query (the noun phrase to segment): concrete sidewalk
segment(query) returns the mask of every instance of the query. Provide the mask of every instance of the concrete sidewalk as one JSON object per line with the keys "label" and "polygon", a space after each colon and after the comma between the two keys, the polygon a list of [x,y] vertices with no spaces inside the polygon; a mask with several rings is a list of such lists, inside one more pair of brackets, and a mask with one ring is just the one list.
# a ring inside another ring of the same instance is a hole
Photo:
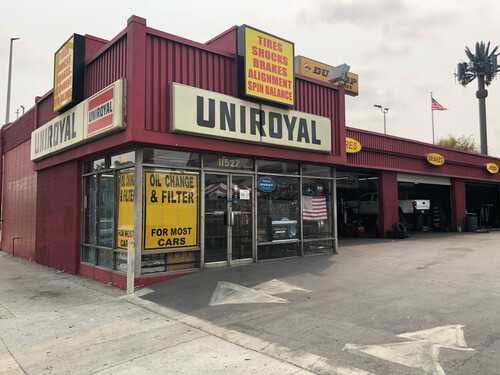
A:
{"label": "concrete sidewalk", "polygon": [[0,374],[168,374],[289,374],[304,375],[312,373],[299,367],[232,343],[177,319],[175,311],[163,309],[148,301],[144,301],[136,296],[127,296],[124,292],[97,282],[50,269],[22,259],[14,258],[0,250]]}

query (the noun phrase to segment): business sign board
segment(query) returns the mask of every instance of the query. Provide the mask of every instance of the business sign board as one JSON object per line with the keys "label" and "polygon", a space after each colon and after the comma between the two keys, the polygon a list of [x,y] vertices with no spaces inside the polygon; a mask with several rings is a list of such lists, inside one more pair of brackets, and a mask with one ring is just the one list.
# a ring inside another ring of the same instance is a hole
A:
{"label": "business sign board", "polygon": [[328,118],[297,111],[287,110],[246,101],[229,96],[188,86],[172,83],[172,131],[237,141],[256,143],[262,145],[275,146],[330,153],[332,132],[330,119]]}
{"label": "business sign board", "polygon": [[31,137],[31,160],[35,161],[40,159],[76,146],[91,139],[123,128],[124,79],[120,79],[85,101],[78,104],[32,132]]}
{"label": "business sign board", "polygon": [[82,103],[74,107],[32,132],[31,139],[31,160],[37,160],[55,153],[72,147],[84,141],[84,112]]}
{"label": "business sign board", "polygon": [[123,124],[123,104],[124,80],[121,79],[89,98],[86,102],[86,118],[85,135],[86,139],[98,136],[103,133],[107,133],[114,130],[122,128]]}
{"label": "business sign board", "polygon": [[144,174],[144,251],[151,251],[198,246],[198,174],[192,173],[147,171]]}
{"label": "business sign board", "polygon": [[291,107],[295,105],[294,54],[294,44],[288,41],[244,25],[238,28],[238,61],[239,91],[240,97],[259,101],[263,100],[271,103]]}
{"label": "business sign board", "polygon": [[[295,56],[295,65],[296,73],[320,80],[328,83],[328,75],[330,70],[332,66],[318,62],[314,60],[300,56]],[[358,85],[358,75],[350,72],[348,72],[347,75],[348,79],[346,82],[342,81],[337,82],[332,85],[340,85],[344,86],[346,94],[352,96],[357,96],[359,92]]]}
{"label": "business sign board", "polygon": [[85,47],[85,37],[74,33],[73,36],[66,42],[62,46],[54,55],[54,74],[53,97],[53,112],[57,113],[61,113],[82,101],[83,99]]}
{"label": "business sign board", "polygon": [[360,151],[362,147],[360,143],[354,139],[347,137],[346,138],[346,153],[356,153]]}
{"label": "business sign board", "polygon": [[433,165],[438,166],[443,165],[445,161],[444,157],[442,155],[435,153],[429,153],[425,155],[427,162]]}
{"label": "business sign board", "polygon": [[121,249],[127,249],[129,241],[134,241],[134,217],[135,187],[135,171],[122,171],[119,175],[118,219],[117,226],[117,247]]}
{"label": "business sign board", "polygon": [[498,173],[499,169],[499,166],[497,164],[493,163],[487,163],[485,166],[486,169],[489,173],[494,174]]}

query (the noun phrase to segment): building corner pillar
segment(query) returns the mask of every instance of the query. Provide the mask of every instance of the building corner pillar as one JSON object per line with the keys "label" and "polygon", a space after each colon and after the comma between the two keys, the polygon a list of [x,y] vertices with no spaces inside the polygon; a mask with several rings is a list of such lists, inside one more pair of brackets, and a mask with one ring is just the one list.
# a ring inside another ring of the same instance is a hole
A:
{"label": "building corner pillar", "polygon": [[398,193],[397,172],[389,171],[381,171],[379,175],[378,195],[379,197],[379,236],[384,238],[387,237],[387,232],[392,230],[394,223],[399,222],[398,211]]}
{"label": "building corner pillar", "polygon": [[453,231],[465,230],[466,204],[465,180],[453,178],[452,177],[451,181],[452,219]]}

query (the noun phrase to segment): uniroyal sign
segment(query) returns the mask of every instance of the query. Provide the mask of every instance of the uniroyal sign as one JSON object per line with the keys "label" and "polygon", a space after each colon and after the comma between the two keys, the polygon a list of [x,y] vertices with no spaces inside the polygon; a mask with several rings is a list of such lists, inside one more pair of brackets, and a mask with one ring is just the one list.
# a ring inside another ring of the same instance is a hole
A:
{"label": "uniroyal sign", "polygon": [[172,131],[237,141],[258,143],[258,144],[301,149],[320,152],[331,152],[331,122],[329,118],[263,105],[192,87],[172,83]]}
{"label": "uniroyal sign", "polygon": [[34,131],[31,135],[31,160],[38,160],[64,150],[74,147],[95,137],[123,128],[123,106],[124,80],[120,79],[114,83],[85,101],[80,103]]}
{"label": "uniroyal sign", "polygon": [[244,25],[238,28],[238,63],[239,91],[240,97],[268,101],[272,103],[293,107],[295,103],[294,58],[294,44],[285,40]]}
{"label": "uniroyal sign", "polygon": [[[96,135],[111,127],[116,126],[115,121],[117,117],[114,110],[115,106],[115,92],[117,88],[113,85],[88,99],[87,118],[87,124],[86,128],[87,132],[86,136],[88,137]],[[121,99],[119,104],[117,105],[121,105]],[[121,91],[121,88],[117,89]]]}

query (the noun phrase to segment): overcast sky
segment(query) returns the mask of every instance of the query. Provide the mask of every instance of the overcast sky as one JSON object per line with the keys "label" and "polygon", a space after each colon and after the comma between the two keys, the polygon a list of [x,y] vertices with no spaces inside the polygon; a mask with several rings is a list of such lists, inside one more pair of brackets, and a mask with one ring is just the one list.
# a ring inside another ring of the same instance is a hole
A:
{"label": "overcast sky", "polygon": [[[132,14],[146,18],[148,26],[199,42],[205,42],[234,25],[247,24],[295,43],[295,53],[331,65],[346,63],[351,66],[351,72],[359,74],[359,97],[346,97],[346,122],[349,126],[383,133],[383,115],[374,103],[390,108],[387,114],[387,134],[432,143],[432,128],[430,104],[430,94],[449,111],[434,111],[434,119],[436,140],[449,134],[456,136],[472,136],[479,143],[478,101],[475,97],[477,82],[473,81],[466,88],[457,84],[453,74],[459,61],[466,61],[465,46],[473,49],[477,41],[491,41],[492,45],[500,44],[500,8],[497,1],[489,0],[367,0],[351,1],[347,0],[221,1],[192,0],[174,1],[133,0],[39,1],[1,1],[0,49],[0,124],[5,123],[7,81],[10,38],[19,37],[14,43],[10,121],[16,120],[16,109],[33,107],[35,96],[41,96],[52,88],[54,52],[74,33],[94,35],[109,40],[125,28],[127,20]],[[489,94],[486,102],[489,154],[500,158],[500,80],[495,79],[488,88]]]}

